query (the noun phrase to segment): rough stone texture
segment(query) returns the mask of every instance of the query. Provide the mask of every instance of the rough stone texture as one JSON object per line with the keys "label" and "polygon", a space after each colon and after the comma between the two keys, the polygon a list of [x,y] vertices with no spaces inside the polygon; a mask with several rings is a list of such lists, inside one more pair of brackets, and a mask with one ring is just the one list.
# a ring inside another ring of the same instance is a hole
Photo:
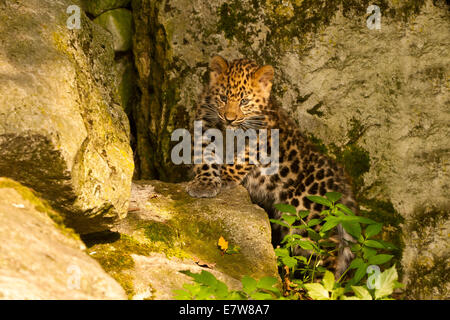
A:
{"label": "rough stone texture", "polygon": [[113,38],[113,47],[115,51],[122,52],[127,51],[131,48],[132,42],[132,15],[130,11],[126,9],[121,8],[119,9],[111,10],[104,13],[97,17],[94,22],[100,25],[110,32]]}
{"label": "rough stone texture", "polygon": [[136,92],[136,74],[131,54],[129,55],[127,55],[120,57],[116,60],[115,66],[115,70],[116,70],[119,88],[119,95],[121,99],[121,103],[124,110],[126,114],[131,116],[132,106],[135,102]]}
{"label": "rough stone texture", "polygon": [[[188,128],[192,118],[193,107],[207,77],[207,67],[210,56],[217,53],[229,59],[248,57],[275,66],[274,94],[306,134],[313,136],[323,150],[343,163],[354,180],[358,199],[366,213],[376,215],[386,223],[403,248],[402,265],[402,279],[407,285],[407,295],[411,298],[441,298],[449,296],[449,265],[450,250],[448,244],[449,180],[449,96],[450,34],[448,5],[438,0],[379,1],[382,17],[380,30],[370,30],[366,24],[368,7],[373,1],[260,1],[243,0],[197,1],[177,0],[159,1],[137,0],[131,2],[137,30],[134,41],[135,62],[140,76],[139,83],[142,92],[141,105],[133,112],[143,116],[136,121],[137,139],[137,177],[171,180],[183,179],[183,173],[174,169],[170,161],[170,134],[174,128]],[[157,154],[146,155],[152,150],[157,150]]]}
{"label": "rough stone texture", "polygon": [[[174,289],[181,289],[183,284],[192,280],[178,271],[185,270],[199,272],[203,269],[213,273],[217,278],[225,282],[230,289],[237,289],[243,276],[248,275],[258,279],[265,276],[278,277],[275,253],[271,244],[270,227],[267,215],[262,209],[252,204],[246,191],[243,187],[221,193],[216,199],[193,199],[185,192],[185,184],[173,184],[156,181],[137,181],[133,184],[130,205],[130,211],[126,219],[119,222],[115,229],[120,235],[119,239],[106,240],[88,242],[89,252],[126,290],[129,297],[133,299],[172,299]],[[222,253],[218,246],[220,236],[224,237],[231,246],[240,245],[240,253],[231,255]]]}
{"label": "rough stone texture", "polygon": [[65,10],[77,1],[26,0],[0,2],[0,115],[0,176],[10,177],[36,190],[66,217],[67,223],[81,233],[93,232],[108,229],[115,220],[126,215],[132,175],[134,168],[132,154],[129,144],[129,123],[120,105],[115,82],[114,59],[111,37],[104,29],[93,23],[82,13],[80,29],[69,30],[66,23],[70,15]]}
{"label": "rough stone texture", "polygon": [[132,0],[82,0],[83,7],[86,11],[87,12],[95,16],[96,17],[105,12],[109,10],[126,7],[131,1]]}
{"label": "rough stone texture", "polygon": [[28,189],[9,179],[0,178],[0,299],[49,299],[54,300],[65,299],[125,299],[126,295],[120,285],[116,282],[102,269],[98,263],[83,252],[85,245],[69,230],[57,225],[48,215],[58,215],[50,210]]}

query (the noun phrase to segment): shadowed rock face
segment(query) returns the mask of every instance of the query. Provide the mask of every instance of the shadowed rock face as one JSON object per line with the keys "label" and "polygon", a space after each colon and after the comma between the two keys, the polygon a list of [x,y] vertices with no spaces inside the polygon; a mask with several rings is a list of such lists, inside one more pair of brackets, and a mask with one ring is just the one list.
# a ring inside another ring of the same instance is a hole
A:
{"label": "shadowed rock face", "polygon": [[[139,73],[139,85],[143,94],[136,114],[145,115],[136,121],[138,146],[136,150],[139,177],[169,180],[181,180],[184,174],[173,169],[170,159],[170,132],[175,128],[187,128],[192,121],[193,109],[207,77],[208,61],[212,55],[219,54],[230,60],[245,57],[256,60],[260,64],[272,64],[275,69],[273,93],[305,133],[312,136],[322,149],[344,165],[353,178],[355,189],[363,214],[374,217],[389,226],[384,236],[404,249],[397,257],[402,266],[402,279],[408,286],[406,290],[410,298],[436,298],[448,296],[450,281],[442,276],[442,270],[448,270],[448,264],[443,263],[450,255],[447,236],[450,226],[448,215],[450,208],[448,189],[449,175],[449,97],[448,82],[450,33],[448,5],[443,1],[378,1],[381,12],[381,30],[369,29],[366,22],[371,13],[366,12],[372,1],[254,1],[250,0],[192,1],[175,0],[163,1],[135,0],[132,4],[136,28],[134,43],[135,62]],[[146,156],[150,150],[158,150],[157,155]]]}
{"label": "shadowed rock face", "polygon": [[9,179],[0,178],[0,299],[50,299],[54,300],[67,299],[125,299],[126,297],[122,288],[101,268],[99,264],[82,251],[85,247],[74,232],[56,223],[49,217],[56,218],[57,214],[33,195],[30,190]]}
{"label": "shadowed rock face", "polygon": [[[241,277],[247,275],[258,279],[265,276],[278,277],[276,258],[271,242],[270,226],[267,215],[262,209],[251,203],[246,190],[242,187],[221,193],[217,198],[207,199],[193,199],[185,192],[185,184],[174,184],[157,181],[137,181],[133,184],[129,215],[117,224],[114,231],[120,234],[119,239],[87,241],[88,251],[110,274],[122,284],[130,298],[137,299],[147,298],[156,299],[172,299],[174,289],[181,289],[183,284],[192,280],[178,271],[189,270],[193,272],[208,271],[227,284],[230,289],[239,289]],[[222,254],[217,242],[221,236],[227,240],[230,246],[240,246],[240,252],[232,255]]]}
{"label": "shadowed rock face", "polygon": [[2,44],[0,51],[0,176],[10,177],[40,192],[51,204],[65,215],[67,224],[82,234],[109,229],[115,220],[126,215],[132,175],[134,166],[129,141],[129,124],[118,99],[113,65],[114,57],[111,38],[107,31],[89,21],[81,11],[80,29],[69,30],[67,21],[72,14],[66,13],[68,6],[78,3],[71,1],[32,1],[9,1],[0,3],[0,40]]}

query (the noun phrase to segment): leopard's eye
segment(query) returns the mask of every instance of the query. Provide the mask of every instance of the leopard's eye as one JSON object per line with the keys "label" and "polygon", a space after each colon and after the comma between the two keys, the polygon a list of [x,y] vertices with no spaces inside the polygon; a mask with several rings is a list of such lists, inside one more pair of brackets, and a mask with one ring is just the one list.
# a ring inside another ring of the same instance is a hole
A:
{"label": "leopard's eye", "polygon": [[240,102],[241,106],[247,105],[250,101],[249,99],[242,99]]}
{"label": "leopard's eye", "polygon": [[227,101],[227,96],[225,95],[220,95],[221,102],[222,101],[226,103]]}

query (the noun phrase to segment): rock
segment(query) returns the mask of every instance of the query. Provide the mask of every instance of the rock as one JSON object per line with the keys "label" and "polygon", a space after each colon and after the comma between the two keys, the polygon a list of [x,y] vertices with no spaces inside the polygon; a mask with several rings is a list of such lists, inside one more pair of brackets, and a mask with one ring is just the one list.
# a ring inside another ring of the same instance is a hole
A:
{"label": "rock", "polygon": [[[230,289],[240,288],[240,280],[245,274],[257,279],[266,276],[278,277],[276,258],[271,242],[270,226],[267,215],[262,209],[252,204],[246,190],[242,187],[222,192],[217,198],[207,199],[193,199],[185,191],[185,184],[174,184],[161,182],[156,181],[137,181],[133,184],[130,205],[130,211],[127,218],[118,223],[114,231],[120,233],[120,239],[113,241],[86,241],[89,247],[88,251],[126,290],[129,297],[135,299],[172,299],[174,289],[181,289],[183,284],[192,280],[178,271],[185,270],[196,272],[207,270],[226,283]],[[240,252],[236,254],[222,254],[217,242],[222,235],[232,246],[240,246]]]}
{"label": "rock", "polygon": [[[214,53],[229,59],[246,57],[275,66],[273,94],[306,134],[310,136],[326,152],[344,165],[354,181],[358,200],[365,215],[373,217],[387,225],[384,236],[403,248],[403,254],[397,253],[397,260],[402,266],[401,279],[407,285],[406,294],[409,298],[424,299],[449,297],[450,281],[442,277],[450,252],[446,236],[450,227],[448,215],[450,208],[448,185],[450,179],[448,143],[449,129],[449,94],[447,76],[450,63],[448,52],[450,35],[448,6],[442,1],[429,0],[412,2],[384,1],[381,5],[381,30],[369,29],[367,25],[369,1],[265,1],[240,0],[207,2],[201,1],[168,0],[162,5],[150,0],[134,0],[132,4],[136,30],[134,45],[135,63],[140,76],[138,82],[142,92],[141,103],[135,112],[143,117],[136,122],[138,171],[141,178],[156,178],[176,181],[186,178],[170,161],[170,133],[177,128],[189,128],[193,118],[193,108],[207,78],[208,61]],[[424,257],[435,262],[435,267],[421,267]],[[154,149],[158,154],[148,155]]]}
{"label": "rock", "polygon": [[129,125],[128,120],[120,105],[115,82],[114,59],[111,37],[103,28],[91,22],[85,15],[81,14],[80,29],[68,30],[67,19],[72,15],[65,12],[74,1],[9,1],[0,5],[0,41],[2,45],[0,49],[0,176],[10,177],[37,191],[65,216],[66,223],[81,233],[95,232],[109,229],[116,220],[126,215],[134,166],[132,153],[129,143]]}
{"label": "rock", "polygon": [[96,17],[105,12],[112,9],[123,8],[127,6],[130,2],[130,0],[81,0],[83,1],[84,9],[89,13],[95,16]]}
{"label": "rock", "polygon": [[127,115],[131,115],[131,109],[134,102],[134,98],[136,95],[136,75],[135,71],[132,57],[130,55],[126,55],[118,59],[115,64],[115,69],[117,74],[119,89],[119,95],[121,99],[121,103],[124,110]]}
{"label": "rock", "polygon": [[126,296],[121,286],[105,273],[99,264],[84,252],[85,246],[74,232],[54,222],[62,219],[46,204],[39,199],[27,188],[9,179],[0,178],[0,299],[12,299],[16,300],[41,299],[61,300],[72,299],[124,299]]}
{"label": "rock", "polygon": [[127,51],[131,48],[132,42],[132,15],[130,11],[126,9],[117,9],[108,11],[102,14],[95,19],[94,18],[94,22],[100,25],[110,32],[113,38],[113,46],[115,51],[123,52]]}

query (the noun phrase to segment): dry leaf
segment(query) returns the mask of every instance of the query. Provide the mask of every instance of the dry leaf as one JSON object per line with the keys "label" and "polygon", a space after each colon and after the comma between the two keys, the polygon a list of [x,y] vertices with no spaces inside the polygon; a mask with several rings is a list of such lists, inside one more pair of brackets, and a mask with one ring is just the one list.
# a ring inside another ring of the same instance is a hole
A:
{"label": "dry leaf", "polygon": [[225,252],[228,248],[228,241],[227,241],[221,236],[218,241],[218,245],[223,252]]}

